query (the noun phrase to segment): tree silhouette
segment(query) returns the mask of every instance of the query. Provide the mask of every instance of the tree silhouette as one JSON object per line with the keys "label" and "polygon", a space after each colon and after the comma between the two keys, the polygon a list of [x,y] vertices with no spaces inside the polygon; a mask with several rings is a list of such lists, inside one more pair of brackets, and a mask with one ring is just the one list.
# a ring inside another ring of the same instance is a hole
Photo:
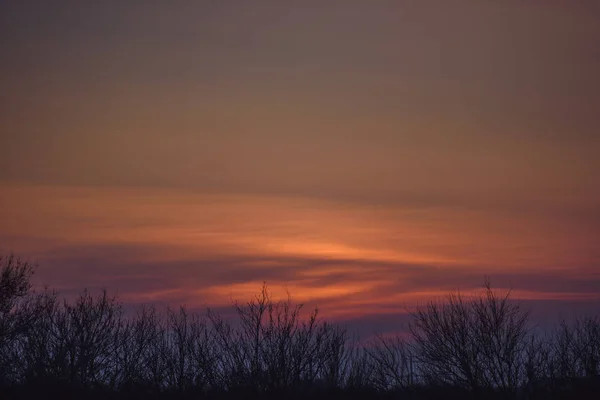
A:
{"label": "tree silhouette", "polygon": [[498,295],[486,280],[484,292],[474,298],[451,292],[443,301],[432,301],[412,312],[407,336],[386,337],[379,335],[366,342],[352,338],[344,328],[321,319],[317,307],[304,315],[302,304],[295,304],[290,297],[275,302],[265,283],[256,296],[246,302],[233,304],[237,319],[225,319],[208,308],[205,313],[191,311],[183,307],[161,311],[154,306],[140,306],[127,317],[120,302],[105,290],[95,295],[85,290],[73,301],[59,301],[56,293],[48,290],[38,293],[32,290],[30,282],[34,266],[14,256],[1,259],[0,288],[0,398],[74,397],[92,399],[98,398],[231,399],[307,398],[394,398],[409,399],[462,398],[545,399],[594,398],[600,388],[600,320],[594,316],[562,322],[554,333],[543,336],[527,328],[528,312],[510,298],[510,292]]}
{"label": "tree silhouette", "polygon": [[528,313],[522,309],[520,305],[509,301],[510,292],[500,297],[491,288],[489,281],[486,281],[484,295],[474,299],[466,299],[459,293],[450,294],[444,302],[429,302],[426,307],[418,308],[413,314],[413,320],[409,328],[414,341],[421,374],[428,382],[465,388],[478,395],[483,395],[497,389],[508,396],[516,393],[517,388],[523,384],[526,377],[523,358],[527,344],[527,329]]}

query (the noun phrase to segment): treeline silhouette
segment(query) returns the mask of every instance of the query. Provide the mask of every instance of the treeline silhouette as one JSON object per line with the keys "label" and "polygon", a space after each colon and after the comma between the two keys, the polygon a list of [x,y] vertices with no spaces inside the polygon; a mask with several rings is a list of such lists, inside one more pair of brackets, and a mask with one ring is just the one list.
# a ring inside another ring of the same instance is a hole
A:
{"label": "treeline silhouette", "polygon": [[202,313],[191,313],[183,307],[160,312],[153,306],[141,306],[131,315],[125,315],[122,304],[104,291],[96,296],[85,290],[75,301],[59,300],[57,293],[49,290],[35,292],[29,282],[35,268],[29,263],[11,255],[0,259],[0,398],[38,398],[257,399],[286,398],[341,399],[435,399],[439,398],[532,399],[597,398],[600,387],[600,320],[596,316],[561,322],[552,333],[541,334],[530,327],[528,314],[519,303],[511,300],[508,293],[499,295],[492,290],[487,280],[481,296],[465,297],[459,293],[451,294],[442,301],[432,301],[413,312],[406,338],[377,336],[365,342],[354,339],[345,329],[319,318],[317,308],[301,316],[302,307],[289,300],[273,301],[265,285],[248,303],[234,303],[237,321],[228,321],[209,309]]}

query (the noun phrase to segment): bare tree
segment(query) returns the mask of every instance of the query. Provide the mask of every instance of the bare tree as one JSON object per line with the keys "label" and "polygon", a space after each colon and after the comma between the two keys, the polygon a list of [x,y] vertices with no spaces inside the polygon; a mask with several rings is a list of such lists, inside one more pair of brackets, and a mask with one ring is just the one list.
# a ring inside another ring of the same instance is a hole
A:
{"label": "bare tree", "polygon": [[[237,332],[237,350],[241,352],[242,364],[248,369],[245,378],[261,391],[285,387],[299,379],[299,368],[303,368],[301,360],[307,355],[297,350],[306,350],[307,338],[302,334],[303,326],[300,320],[300,312],[303,305],[293,305],[289,296],[286,301],[273,301],[265,284],[258,295],[253,299],[245,304],[235,303],[235,307],[240,320],[241,327]],[[310,317],[311,323],[307,326],[312,333],[312,326],[316,321],[316,310]]]}
{"label": "bare tree", "polygon": [[548,397],[549,382],[551,382],[555,376],[554,371],[552,348],[552,338],[539,332],[532,333],[528,336],[522,361],[523,377],[523,384],[520,392],[529,398],[535,396],[539,396]]}
{"label": "bare tree", "polygon": [[155,350],[160,346],[163,333],[161,318],[154,306],[142,306],[136,310],[135,315],[125,322],[117,349],[118,369],[119,377],[117,384],[120,389],[127,391],[153,387],[152,371],[160,369],[160,356]]}
{"label": "bare tree", "polygon": [[31,288],[30,280],[34,272],[34,266],[30,263],[22,260],[12,254],[7,257],[0,256],[0,348],[7,341],[26,328],[19,316],[18,310],[19,301],[23,300],[30,292]]}
{"label": "bare tree", "polygon": [[37,293],[29,286],[30,266],[12,258],[2,260],[2,331],[0,353],[0,391],[4,385],[43,387],[45,383],[68,390],[82,389],[79,393],[123,394],[135,397],[165,395],[200,397],[215,395],[250,397],[334,396],[373,397],[400,390],[407,396],[464,397],[467,391],[477,397],[546,398],[558,392],[571,396],[597,392],[596,380],[600,371],[600,319],[596,317],[579,318],[568,325],[564,320],[555,335],[546,338],[527,329],[528,313],[510,299],[510,292],[499,295],[492,290],[488,281],[480,297],[464,297],[459,293],[452,293],[442,301],[432,301],[412,312],[413,320],[408,327],[413,341],[395,337],[376,336],[368,345],[350,337],[344,328],[321,320],[317,308],[302,316],[303,305],[293,303],[290,296],[275,302],[264,284],[257,296],[244,303],[233,303],[238,320],[226,320],[209,309],[206,314],[194,313],[183,307],[161,313],[154,307],[140,307],[130,318],[125,318],[121,304],[104,291],[95,297],[86,291],[73,302],[58,302],[56,293],[48,291]]}
{"label": "bare tree", "polygon": [[212,342],[217,343],[216,348],[206,353],[212,355],[215,366],[212,380],[231,390],[243,389],[258,393],[283,393],[291,388],[302,389],[319,382],[330,387],[338,387],[344,383],[351,370],[351,357],[346,346],[346,331],[318,319],[318,309],[313,310],[305,319],[301,317],[302,304],[292,304],[291,298],[275,302],[268,291],[267,286],[263,285],[259,294],[246,303],[233,303],[239,319],[239,325],[234,328],[231,324],[209,310],[208,318],[212,325]]}
{"label": "bare tree", "polygon": [[61,374],[68,382],[86,387],[91,386],[109,386],[114,385],[116,378],[114,374],[118,357],[119,338],[124,328],[121,305],[117,303],[115,297],[109,297],[105,290],[97,297],[92,296],[87,290],[72,305],[65,301],[61,310],[55,316],[55,348],[54,352]]}
{"label": "bare tree", "polygon": [[563,320],[561,321],[560,326],[556,334],[556,339],[554,343],[554,360],[557,370],[556,375],[561,378],[594,377],[600,375],[600,319],[596,316],[590,317],[577,318],[570,324]]}
{"label": "bare tree", "polygon": [[214,372],[218,367],[219,349],[215,346],[216,342],[214,332],[208,326],[207,319],[196,314],[190,314],[185,307],[180,307],[178,312],[168,309],[167,314],[168,326],[165,332],[166,339],[163,356],[164,369],[166,374],[166,385],[168,389],[180,392],[205,392],[218,383]]}
{"label": "bare tree", "polygon": [[338,331],[344,343],[342,355],[340,362],[341,366],[339,369],[341,373],[337,383],[336,387],[347,389],[353,391],[362,390],[369,387],[373,381],[374,366],[368,352],[366,351],[358,337],[355,337],[350,340],[346,339],[347,335],[345,330]]}
{"label": "bare tree", "polygon": [[12,254],[7,257],[0,256],[0,312],[5,313],[9,312],[19,298],[24,298],[31,288],[31,284],[30,280],[34,272],[35,266],[29,263]]}
{"label": "bare tree", "polygon": [[189,326],[189,338],[186,344],[190,368],[192,372],[191,377],[191,383],[193,390],[204,393],[219,387],[218,373],[220,368],[221,350],[217,344],[216,333],[209,325],[208,319],[203,316],[195,315],[190,319]]}
{"label": "bare tree", "polygon": [[19,362],[14,364],[20,366],[19,376],[24,381],[32,384],[57,377],[56,376],[53,362],[55,355],[55,325],[59,304],[57,297],[57,292],[46,291],[38,295],[30,297],[23,307],[24,313],[27,317],[28,321],[28,328],[12,348],[17,354]]}
{"label": "bare tree", "polygon": [[483,367],[483,380],[486,387],[497,389],[506,396],[512,396],[515,392],[524,382],[524,357],[528,342],[528,333],[527,322],[530,315],[520,305],[510,302],[510,291],[499,297],[491,288],[489,281],[485,281],[485,294],[472,303],[475,316],[475,323],[472,327],[475,335],[474,339],[477,343]]}
{"label": "bare tree", "polygon": [[377,390],[387,390],[406,389],[414,384],[414,358],[412,350],[407,342],[399,336],[391,337],[385,337],[381,335],[376,335],[371,344],[367,349],[373,368],[373,373],[371,383]]}
{"label": "bare tree", "polygon": [[514,394],[523,381],[522,359],[527,342],[527,327],[528,313],[521,306],[510,301],[510,292],[503,296],[496,295],[486,280],[484,295],[476,299],[466,299],[459,293],[449,295],[444,302],[429,302],[425,308],[418,308],[413,314],[414,319],[410,326],[410,331],[415,343],[420,368],[424,377],[429,381],[466,388],[477,395],[494,390],[499,390],[508,396]]}
{"label": "bare tree", "polygon": [[34,273],[34,265],[12,254],[7,257],[0,256],[0,382],[17,379],[18,372],[17,368],[19,364],[15,363],[19,356],[17,344],[32,326],[36,316],[32,294],[31,278]]}

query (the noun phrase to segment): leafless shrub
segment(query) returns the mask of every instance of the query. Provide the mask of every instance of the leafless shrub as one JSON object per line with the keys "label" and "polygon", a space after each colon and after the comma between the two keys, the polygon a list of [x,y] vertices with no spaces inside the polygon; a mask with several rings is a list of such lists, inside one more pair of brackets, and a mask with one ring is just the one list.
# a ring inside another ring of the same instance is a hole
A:
{"label": "leafless shrub", "polygon": [[342,375],[343,379],[338,383],[338,387],[345,388],[351,390],[361,390],[366,388],[370,388],[373,381],[373,375],[375,367],[369,354],[365,349],[358,338],[345,345],[345,355],[342,359]]}
{"label": "leafless shrub", "polygon": [[86,290],[72,305],[65,301],[61,310],[56,313],[54,338],[55,344],[54,354],[57,366],[61,369],[60,374],[71,383],[85,386],[103,386],[113,384],[115,379],[114,373],[118,359],[119,339],[124,327],[121,305],[117,303],[115,297],[109,297],[105,290],[96,298]]}
{"label": "leafless shrub", "polygon": [[32,291],[31,278],[34,273],[34,265],[11,254],[7,257],[0,256],[0,382],[7,380],[18,380],[23,368],[20,358],[24,356],[22,344],[25,336],[29,333],[34,323],[40,316],[43,306],[44,295],[37,295]]}
{"label": "leafless shrub", "polygon": [[474,339],[477,343],[482,366],[484,387],[495,388],[506,394],[512,394],[523,382],[523,370],[524,362],[523,357],[526,351],[528,334],[527,324],[529,313],[523,310],[519,305],[510,302],[510,292],[500,297],[492,291],[490,283],[486,282],[485,294],[476,300],[473,304],[475,314]]}
{"label": "leafless shrub", "polygon": [[73,302],[58,302],[56,293],[49,291],[35,293],[29,284],[30,268],[14,258],[4,260],[1,287],[2,295],[0,350],[0,384],[36,385],[47,382],[68,388],[79,388],[85,393],[129,393],[134,397],[154,394],[196,397],[220,393],[226,396],[267,397],[362,395],[403,391],[405,396],[463,396],[468,392],[478,397],[489,398],[498,394],[505,398],[546,398],[556,390],[576,394],[577,380],[597,377],[600,369],[600,320],[596,317],[577,320],[571,324],[564,322],[554,336],[546,338],[527,330],[528,314],[506,294],[500,296],[493,292],[487,281],[482,297],[465,298],[459,293],[450,294],[443,302],[431,302],[415,311],[409,327],[410,338],[376,336],[366,347],[357,339],[351,339],[346,330],[320,319],[317,308],[304,317],[302,304],[294,304],[290,298],[274,302],[265,284],[251,301],[233,304],[238,320],[226,320],[209,309],[206,314],[194,313],[183,307],[163,313],[152,307],[140,306],[130,318],[125,317],[120,303],[104,291],[95,297],[86,291]]}
{"label": "leafless shrub", "polygon": [[371,385],[378,390],[388,390],[405,389],[414,384],[414,373],[413,366],[414,358],[412,350],[407,342],[402,338],[398,336],[392,337],[386,337],[377,335],[367,350],[371,362],[373,366],[373,371]]}
{"label": "leafless shrub", "polygon": [[161,374],[157,371],[161,370],[160,355],[157,349],[161,345],[163,332],[161,319],[154,306],[142,306],[136,310],[135,316],[125,322],[119,339],[121,343],[117,346],[118,374],[119,378],[116,383],[117,387],[126,389],[146,386],[160,388]]}
{"label": "leafless shrub", "polygon": [[29,382],[35,382],[53,377],[55,376],[53,369],[53,355],[55,336],[54,338],[56,317],[58,311],[59,303],[55,292],[46,291],[38,295],[32,297],[24,306],[23,311],[27,316],[27,324],[28,328],[12,348],[17,352],[19,360],[16,364],[20,366],[19,376],[23,380]]}
{"label": "leafless shrub", "polygon": [[514,393],[523,381],[522,359],[527,343],[527,324],[528,313],[522,310],[520,305],[509,302],[509,293],[500,297],[493,292],[488,281],[486,282],[484,296],[471,300],[466,299],[459,293],[449,295],[444,303],[431,302],[424,308],[419,308],[413,314],[414,319],[410,326],[410,331],[416,346],[419,367],[424,377],[429,381],[466,388],[476,393],[498,389],[505,393]]}
{"label": "leafless shrub", "polygon": [[[7,257],[0,256],[0,317],[2,320],[7,317],[16,305],[17,301],[25,297],[29,292],[31,288],[31,284],[30,280],[34,272],[34,266],[30,263],[23,260],[11,254]],[[2,330],[0,334],[6,334],[6,331]]]}
{"label": "leafless shrub", "polygon": [[600,319],[596,316],[591,317],[577,318],[570,325],[563,319],[556,334],[556,339],[554,343],[554,360],[557,377],[562,378],[593,377],[600,375]]}
{"label": "leafless shrub", "polygon": [[239,327],[233,328],[231,324],[222,320],[219,316],[209,311],[208,316],[214,330],[211,338],[218,343],[220,356],[214,360],[218,367],[214,368],[220,376],[215,380],[230,389],[245,387],[260,393],[278,391],[293,387],[302,387],[312,383],[319,382],[330,387],[339,387],[347,374],[346,367],[350,367],[349,354],[345,346],[347,340],[345,331],[318,319],[318,309],[313,310],[305,320],[301,318],[302,304],[293,305],[289,294],[287,300],[273,301],[265,284],[259,294],[246,303],[234,303],[239,320]]}

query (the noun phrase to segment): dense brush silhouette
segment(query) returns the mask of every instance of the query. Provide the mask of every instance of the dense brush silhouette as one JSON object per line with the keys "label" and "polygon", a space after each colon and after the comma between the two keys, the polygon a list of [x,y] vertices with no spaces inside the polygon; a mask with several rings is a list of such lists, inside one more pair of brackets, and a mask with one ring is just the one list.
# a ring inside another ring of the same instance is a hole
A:
{"label": "dense brush silhouette", "polygon": [[303,308],[290,300],[274,301],[265,286],[248,302],[234,304],[239,321],[227,321],[211,310],[201,313],[190,313],[185,307],[160,313],[154,306],[142,306],[131,316],[125,316],[121,303],[105,291],[95,295],[85,290],[74,302],[59,301],[57,294],[48,290],[34,292],[29,281],[35,269],[31,264],[11,255],[0,259],[0,398],[65,398],[236,399],[323,398],[437,399],[441,398],[538,399],[594,398],[600,388],[600,320],[596,317],[580,319],[570,324],[563,321],[552,335],[541,336],[528,328],[528,313],[517,303],[510,300],[510,293],[497,295],[486,280],[484,292],[479,297],[464,297],[458,292],[441,301],[432,301],[413,312],[409,339],[376,336],[367,342],[353,341],[347,331],[320,318],[317,308],[302,316]]}

